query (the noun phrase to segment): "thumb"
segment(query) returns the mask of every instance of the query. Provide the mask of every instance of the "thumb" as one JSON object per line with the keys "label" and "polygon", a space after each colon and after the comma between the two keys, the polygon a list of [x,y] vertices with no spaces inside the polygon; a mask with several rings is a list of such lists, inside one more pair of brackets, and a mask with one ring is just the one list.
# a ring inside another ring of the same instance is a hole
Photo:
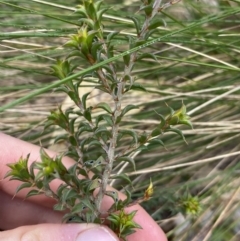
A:
{"label": "thumb", "polygon": [[13,241],[11,240],[18,241],[60,241],[58,240],[65,241],[118,241],[118,239],[114,233],[110,230],[107,227],[93,224],[87,224],[42,224],[29,226],[25,226],[19,227],[15,229],[0,232],[0,240],[3,241]]}

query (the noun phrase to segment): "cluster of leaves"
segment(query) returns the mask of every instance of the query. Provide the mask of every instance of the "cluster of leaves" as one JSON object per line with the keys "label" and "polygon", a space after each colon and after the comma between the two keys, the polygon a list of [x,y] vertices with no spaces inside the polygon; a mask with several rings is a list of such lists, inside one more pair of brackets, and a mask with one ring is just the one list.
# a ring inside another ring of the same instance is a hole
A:
{"label": "cluster of leaves", "polygon": [[[104,223],[106,218],[110,221],[110,225],[120,238],[124,239],[140,226],[133,221],[134,216],[136,212],[126,213],[124,207],[147,200],[152,196],[153,191],[152,182],[143,196],[136,201],[131,201],[131,193],[126,189],[127,199],[119,200],[117,192],[106,190],[110,180],[119,178],[131,183],[129,177],[124,173],[112,175],[113,162],[127,162],[132,164],[135,170],[135,161],[130,155],[152,142],[164,145],[159,137],[165,132],[172,131],[177,133],[185,140],[181,131],[171,126],[182,124],[192,127],[184,104],[177,112],[170,108],[170,114],[166,117],[159,114],[161,120],[159,125],[149,134],[123,129],[120,125],[122,118],[131,110],[138,107],[130,104],[123,108],[121,103],[123,95],[138,86],[132,75],[133,67],[138,60],[146,57],[156,59],[152,53],[141,53],[133,52],[123,57],[124,68],[121,76],[117,75],[116,65],[112,62],[74,80],[70,80],[57,89],[66,93],[75,104],[77,108],[70,108],[64,111],[60,107],[49,115],[45,128],[53,125],[65,130],[65,134],[57,137],[55,142],[65,140],[69,145],[69,149],[64,155],[72,156],[76,163],[67,169],[63,164],[62,159],[63,155],[52,158],[41,148],[41,162],[34,162],[28,168],[28,161],[29,157],[20,159],[18,163],[9,165],[10,169],[6,176],[14,180],[25,182],[17,188],[17,192],[24,188],[33,188],[26,197],[43,193],[48,196],[55,199],[57,203],[53,208],[60,211],[67,210],[68,212],[62,219],[67,222],[85,222]],[[71,76],[77,68],[78,58],[83,59],[92,66],[114,56],[115,49],[111,41],[119,32],[112,32],[106,35],[102,23],[103,14],[109,9],[102,6],[102,1],[83,0],[83,5],[77,7],[76,14],[80,19],[81,26],[77,33],[71,35],[65,46],[68,53],[65,59],[57,60],[52,69],[53,74],[60,79]],[[153,18],[161,10],[160,1],[144,0],[139,12],[144,14],[145,20],[142,25],[137,17],[132,17],[136,30],[136,37],[128,37],[129,49],[136,47],[145,43],[160,24],[160,19]],[[82,82],[90,77],[99,80],[95,87],[105,93],[109,94],[112,98],[112,106],[103,101],[94,106],[87,106],[89,92],[80,97],[79,90]],[[104,220],[101,205],[104,194],[112,197],[113,203],[107,212],[107,216]],[[122,137],[129,137],[129,146],[125,149],[118,148]],[[55,179],[61,180],[61,184],[56,191],[52,190],[50,184]],[[95,117],[93,113],[96,108],[101,108],[105,113]],[[94,152],[88,151],[94,148]]]}
{"label": "cluster of leaves", "polygon": [[[92,215],[92,213],[96,213],[93,203],[93,197],[92,193],[99,184],[99,179],[88,179],[78,178],[80,175],[87,176],[85,169],[79,167],[78,163],[67,169],[62,162],[62,156],[57,156],[56,158],[52,158],[41,148],[40,154],[41,158],[41,162],[34,162],[28,167],[29,156],[25,158],[21,157],[18,163],[8,165],[11,169],[6,175],[6,177],[11,176],[10,180],[19,180],[23,182],[16,190],[18,192],[24,188],[32,188],[25,197],[29,197],[35,195],[44,194],[58,201],[54,208],[56,210],[62,211],[67,209],[71,210],[71,214],[66,214],[62,219],[66,221],[75,219],[75,222],[81,222],[85,221],[90,222],[100,222],[96,220],[97,215]],[[50,183],[56,179],[61,180],[63,184],[60,185],[56,191],[51,190]],[[38,173],[34,173],[36,169]]]}

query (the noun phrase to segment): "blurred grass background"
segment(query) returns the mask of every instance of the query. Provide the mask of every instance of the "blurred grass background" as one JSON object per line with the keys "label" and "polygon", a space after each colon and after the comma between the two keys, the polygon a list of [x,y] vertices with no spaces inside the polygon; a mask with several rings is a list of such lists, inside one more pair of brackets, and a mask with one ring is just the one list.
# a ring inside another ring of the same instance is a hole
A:
{"label": "blurred grass background", "polygon": [[[192,29],[167,38],[145,50],[156,54],[158,62],[145,58],[135,66],[134,75],[138,82],[146,88],[147,92],[136,91],[127,96],[125,102],[139,105],[140,111],[126,117],[123,124],[125,128],[133,129],[139,132],[149,132],[161,121],[156,113],[168,114],[167,104],[177,110],[184,101],[195,129],[182,128],[188,144],[184,142],[175,134],[165,134],[162,139],[166,148],[153,144],[136,156],[137,172],[133,172],[129,166],[120,167],[122,171],[127,172],[133,181],[133,198],[139,197],[148,185],[150,176],[155,186],[154,198],[142,205],[163,228],[168,235],[169,240],[214,241],[240,240],[239,174],[240,146],[240,1],[200,0],[201,1],[185,0],[167,9],[159,16],[163,23],[154,37],[160,37],[179,29],[183,29],[193,23],[203,21],[204,23]],[[50,75],[50,65],[66,54],[62,46],[67,40],[69,35],[78,29],[79,24],[73,11],[79,1],[8,0],[0,2],[0,107],[47,85],[57,80]],[[43,131],[44,122],[50,111],[55,109],[60,105],[66,105],[66,95],[51,90],[24,103],[0,112],[0,131],[22,139],[54,149],[53,141],[60,130]],[[126,49],[126,35],[134,34],[133,22],[125,17],[137,11],[141,1],[126,0],[122,1],[109,0],[103,2],[112,6],[104,19],[106,35],[111,30],[121,30],[121,34],[114,41],[118,51]],[[187,192],[198,199],[202,207],[201,213],[195,217],[183,214],[181,199]],[[103,96],[96,94],[91,95],[92,101],[105,100]],[[94,86],[94,82],[84,84],[83,93]],[[88,67],[83,61],[79,66],[78,71]],[[118,60],[119,72],[121,73],[122,60]],[[114,183],[121,189],[124,184]]]}

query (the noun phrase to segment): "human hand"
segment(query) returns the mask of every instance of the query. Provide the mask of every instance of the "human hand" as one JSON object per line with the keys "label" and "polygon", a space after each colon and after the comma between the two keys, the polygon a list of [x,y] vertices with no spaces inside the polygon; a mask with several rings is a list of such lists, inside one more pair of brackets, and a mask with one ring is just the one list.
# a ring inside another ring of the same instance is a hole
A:
{"label": "human hand", "polygon": [[[0,229],[6,230],[0,233],[0,240],[3,241],[50,241],[79,241],[83,240],[88,241],[118,241],[116,235],[109,229],[103,225],[89,224],[61,224],[62,213],[51,210],[55,201],[43,195],[29,198],[28,200],[24,200],[27,190],[23,190],[15,196],[15,191],[20,182],[16,181],[10,181],[3,178],[8,170],[7,164],[16,162],[22,156],[24,157],[31,152],[29,160],[31,162],[40,160],[39,153],[40,147],[31,144],[14,138],[0,132],[0,181],[0,204]],[[167,241],[166,236],[160,228],[141,206],[135,205],[126,209],[127,213],[137,209],[138,211],[134,219],[142,228],[137,230],[134,234],[128,236],[128,241]],[[111,198],[105,197],[102,209],[107,210],[111,205]],[[67,168],[75,162],[71,158],[65,157],[63,161]],[[57,155],[53,152],[47,151],[50,156]],[[54,181],[53,186],[57,187],[60,184]],[[124,198],[124,195],[120,193],[119,196]]]}

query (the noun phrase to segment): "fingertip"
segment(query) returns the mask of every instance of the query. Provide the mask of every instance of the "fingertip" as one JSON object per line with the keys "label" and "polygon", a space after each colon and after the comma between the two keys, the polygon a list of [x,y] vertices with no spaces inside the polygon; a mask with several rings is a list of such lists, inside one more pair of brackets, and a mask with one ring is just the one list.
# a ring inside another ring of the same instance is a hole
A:
{"label": "fingertip", "polygon": [[103,226],[98,226],[100,227],[91,228],[84,231],[78,234],[76,241],[96,241],[96,237],[97,239],[97,241],[118,241],[118,239],[114,233],[110,230],[107,228]]}
{"label": "fingertip", "polygon": [[3,241],[13,241],[11,240],[18,241],[58,241],[87,241],[85,240],[92,241],[118,241],[116,235],[110,230],[106,227],[98,225],[93,224],[89,224],[83,223],[85,224],[43,224],[27,226],[23,226],[18,228],[6,231],[0,232],[0,240]]}

